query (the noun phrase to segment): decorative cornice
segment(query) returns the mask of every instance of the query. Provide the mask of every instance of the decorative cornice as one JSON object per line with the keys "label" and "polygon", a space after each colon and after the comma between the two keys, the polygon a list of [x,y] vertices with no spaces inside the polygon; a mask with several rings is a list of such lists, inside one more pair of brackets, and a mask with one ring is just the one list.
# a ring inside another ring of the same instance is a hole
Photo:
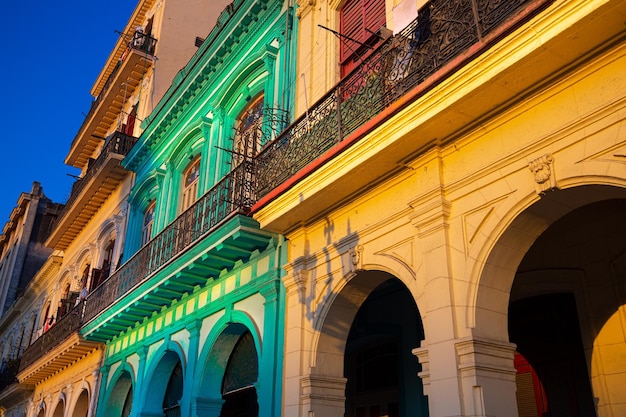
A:
{"label": "decorative cornice", "polygon": [[[206,93],[215,80],[225,79],[225,72],[232,61],[233,51],[249,51],[260,38],[262,43],[269,44],[274,32],[268,29],[262,36],[257,33],[268,28],[272,19],[278,17],[282,6],[281,2],[265,0],[252,2],[248,8],[242,7],[242,1],[234,3],[225,10],[212,31],[196,54],[180,72],[170,88],[150,116],[145,119],[141,127],[145,129],[141,139],[127,158],[126,168],[136,172],[143,160],[149,156],[161,137],[186,116],[186,109],[190,108],[189,103]],[[232,24],[228,31],[223,27]],[[285,12],[281,18],[285,19]]]}

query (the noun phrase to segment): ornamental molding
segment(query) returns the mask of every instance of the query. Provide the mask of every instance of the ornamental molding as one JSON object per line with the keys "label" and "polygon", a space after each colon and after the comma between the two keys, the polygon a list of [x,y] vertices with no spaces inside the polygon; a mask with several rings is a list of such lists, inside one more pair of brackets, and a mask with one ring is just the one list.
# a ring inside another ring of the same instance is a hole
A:
{"label": "ornamental molding", "polygon": [[536,190],[539,195],[543,195],[548,191],[558,188],[556,182],[556,178],[554,174],[554,158],[551,154],[547,153],[529,162],[529,169],[533,177],[536,184]]}

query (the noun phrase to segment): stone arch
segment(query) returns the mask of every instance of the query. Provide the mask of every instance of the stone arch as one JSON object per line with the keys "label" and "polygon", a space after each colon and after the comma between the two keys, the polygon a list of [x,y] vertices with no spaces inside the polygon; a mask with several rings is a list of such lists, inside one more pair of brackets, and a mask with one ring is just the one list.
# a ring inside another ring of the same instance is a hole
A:
{"label": "stone arch", "polygon": [[238,74],[231,79],[232,81],[225,88],[222,100],[215,105],[223,108],[230,117],[234,118],[246,107],[247,103],[246,96],[255,97],[264,90],[264,78],[260,78],[266,70],[263,63],[263,57],[266,51],[256,51],[248,56],[244,63],[240,64]]}
{"label": "stone arch", "polygon": [[60,392],[56,401],[51,409],[53,411],[50,417],[65,417],[66,399],[65,394],[61,392],[61,394]]}
{"label": "stone arch", "polygon": [[178,343],[169,341],[169,343],[165,343],[153,357],[146,374],[142,391],[142,412],[149,413],[163,413],[162,405],[170,377],[176,366],[180,363],[183,373],[182,378],[184,382],[187,365],[184,352]]}
{"label": "stone arch", "polygon": [[194,395],[208,396],[211,398],[221,398],[220,389],[225,370],[225,367],[237,337],[241,336],[246,330],[251,333],[257,350],[258,355],[261,351],[261,338],[256,324],[252,318],[245,313],[235,311],[227,316],[223,317],[213,326],[199,355],[196,379],[199,383],[195,389]]}
{"label": "stone arch", "polygon": [[190,157],[196,158],[199,154],[201,157],[206,157],[206,155],[201,155],[202,146],[206,139],[202,134],[202,131],[199,127],[195,126],[194,127],[180,135],[179,134],[177,142],[170,153],[168,160],[168,165],[171,164],[174,172],[181,173],[186,169],[190,161]]}
{"label": "stone arch", "polygon": [[84,382],[85,386],[77,387],[76,391],[80,390],[79,393],[72,402],[72,404],[68,408],[72,410],[68,416],[73,417],[87,417],[89,412],[90,402],[90,398],[91,396],[89,387],[87,383]]}
{"label": "stone arch", "polygon": [[[384,406],[406,408],[404,413],[410,412],[414,414],[419,407],[427,409],[426,397],[424,397],[422,384],[417,375],[419,368],[411,352],[418,347],[424,336],[421,315],[417,305],[415,296],[405,283],[389,272],[376,270],[360,270],[345,277],[343,285],[338,286],[332,290],[319,310],[319,316],[313,323],[316,336],[311,339],[311,375],[303,381],[310,393],[311,410],[322,415],[339,416],[348,412],[347,407],[355,411],[356,403],[354,371],[354,361],[359,351],[377,345],[393,350],[394,363],[413,364],[416,368],[412,373],[405,367],[400,367],[403,371],[394,376],[395,398]],[[404,312],[410,311],[409,315],[402,314],[400,318],[381,318],[382,321],[394,322],[390,327],[382,331],[387,326],[374,320],[367,310],[378,303],[384,303],[389,306],[394,296],[401,301],[395,305]],[[412,398],[402,391],[407,383],[414,389],[423,393]],[[402,327],[406,328],[405,318],[417,325],[411,332],[406,332]],[[323,401],[318,399],[325,396],[333,400]],[[359,325],[353,328],[357,319]]]}
{"label": "stone arch", "polygon": [[352,276],[343,286],[336,288],[331,292],[331,296],[322,306],[318,318],[314,323],[314,327],[318,332],[318,337],[312,341],[311,351],[315,353],[312,364],[316,369],[316,373],[322,373],[328,375],[336,375],[338,369],[343,369],[343,359],[346,343],[352,322],[359,308],[371,292],[382,283],[393,277],[389,272],[371,271],[360,271]]}
{"label": "stone arch", "polygon": [[[134,393],[136,385],[134,374],[130,368],[126,365],[121,365],[116,371],[111,380],[110,389],[107,390],[106,398],[103,399],[102,404],[107,406],[102,409],[106,411],[106,417],[122,417],[125,409],[129,411],[127,402],[128,404],[129,401],[131,406],[135,406]],[[104,416],[104,411],[101,415],[99,411],[99,415]]]}
{"label": "stone arch", "polygon": [[508,326],[507,322],[510,291],[519,265],[525,254],[540,235],[555,221],[576,208],[599,201],[626,197],[626,184],[621,188],[597,184],[587,184],[550,192],[537,199],[528,199],[520,202],[499,225],[496,239],[483,249],[483,259],[477,261],[479,272],[472,274],[473,285],[468,293],[468,323],[475,337],[508,342]]}

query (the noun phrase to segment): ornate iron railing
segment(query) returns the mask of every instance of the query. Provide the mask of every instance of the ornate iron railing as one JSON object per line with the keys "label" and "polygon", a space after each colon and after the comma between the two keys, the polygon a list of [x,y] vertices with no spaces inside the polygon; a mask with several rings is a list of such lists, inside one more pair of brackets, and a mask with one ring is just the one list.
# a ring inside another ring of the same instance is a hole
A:
{"label": "ornate iron railing", "polygon": [[71,335],[79,330],[81,326],[85,302],[81,301],[67,314],[61,318],[27,348],[22,354],[21,358],[20,371],[24,370],[38,359],[56,347]]}
{"label": "ornate iron railing", "polygon": [[117,154],[126,156],[137,141],[136,137],[124,134],[118,131],[110,135],[105,140],[105,144],[102,149],[99,156],[88,165],[88,168],[84,176],[76,180],[72,186],[72,190],[70,196],[65,204],[65,206],[57,218],[56,223],[58,224],[71,208],[80,193],[93,177],[97,175],[100,168],[104,163],[110,154]]}
{"label": "ornate iron railing", "polygon": [[71,148],[73,148],[76,142],[83,132],[83,128],[98,107],[100,103],[106,95],[122,64],[128,55],[132,50],[137,50],[153,56],[155,51],[157,40],[151,36],[136,31],[128,43],[128,48],[127,48],[111,73],[108,77],[103,87],[98,95],[91,103],[90,108],[78,132],[72,141]]}
{"label": "ornate iron railing", "polygon": [[180,254],[190,245],[208,233],[227,218],[234,214],[247,214],[255,199],[254,191],[252,163],[246,160],[234,169],[171,223],[117,270],[88,296],[85,311],[84,322],[89,321],[133,288],[140,284],[153,273]]}
{"label": "ornate iron railing", "polygon": [[250,159],[257,155],[265,144],[275,139],[278,133],[283,131],[289,125],[289,112],[281,109],[265,107],[254,107],[239,117],[233,140],[231,166],[235,166],[245,159]]}
{"label": "ornate iron railing", "polygon": [[255,158],[258,189],[257,194],[261,198],[347,137],[359,127],[447,65],[462,55],[509,19],[514,19],[521,9],[533,4],[536,10],[553,0],[431,0],[419,11],[418,18],[399,33],[388,39],[335,87],[273,141]]}

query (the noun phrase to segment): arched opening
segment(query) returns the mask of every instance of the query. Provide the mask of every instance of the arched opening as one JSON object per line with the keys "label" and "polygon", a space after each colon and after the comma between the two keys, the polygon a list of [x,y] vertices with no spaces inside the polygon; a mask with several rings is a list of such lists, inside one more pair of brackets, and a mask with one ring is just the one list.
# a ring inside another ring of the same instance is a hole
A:
{"label": "arched opening", "polygon": [[107,417],[129,417],[132,409],[133,401],[133,389],[131,376],[128,371],[123,371],[118,378],[109,395],[106,407],[106,413]]}
{"label": "arched opening", "polygon": [[247,329],[239,337],[234,346],[226,367],[221,389],[223,402],[220,417],[251,417],[258,416],[259,412],[255,384],[258,379],[258,358],[252,335]]}
{"label": "arched opening", "polygon": [[163,401],[163,411],[166,417],[176,417],[180,416],[180,401],[182,397],[183,389],[183,373],[181,361],[178,361],[171,373],[165,393]]}
{"label": "arched opening", "polygon": [[626,395],[626,363],[623,359],[626,348],[626,324],[621,318],[626,310],[626,215],[626,199],[613,198],[582,205],[553,221],[537,238],[519,264],[511,289],[508,310],[508,325],[510,341],[517,345],[517,397],[519,414],[525,416],[581,416],[614,415],[614,409]]}
{"label": "arched opening", "polygon": [[200,174],[201,158],[200,156],[193,158],[184,171],[182,177],[181,209],[179,210],[182,212],[188,209],[198,198],[198,190]]}
{"label": "arched opening", "polygon": [[243,162],[247,158],[251,158],[256,155],[267,140],[264,136],[263,127],[264,105],[264,95],[262,93],[253,98],[249,98],[248,103],[236,118],[235,127],[235,136],[233,142],[233,149],[231,165],[231,169],[235,168]]}
{"label": "arched opening", "polygon": [[64,402],[61,400],[59,400],[54,411],[52,415],[52,417],[64,417]]}
{"label": "arched opening", "polygon": [[89,410],[89,395],[87,390],[83,389],[79,396],[79,397],[75,405],[73,410],[72,417],[87,417]]}
{"label": "arched opening", "polygon": [[375,288],[360,306],[352,324],[345,349],[344,374],[347,380],[346,387],[346,416],[361,417],[370,417],[385,416],[391,417],[406,416],[428,416],[427,400],[423,393],[423,388],[417,373],[421,370],[417,361],[411,352],[424,338],[424,334],[421,319],[411,294],[399,280],[391,278]]}
{"label": "arched opening", "polygon": [[153,372],[146,382],[148,386],[145,392],[145,398],[142,399],[142,408],[141,412],[152,415],[162,415],[166,417],[175,417],[180,416],[181,410],[181,400],[184,390],[184,363],[178,353],[172,350],[166,350],[156,365]]}
{"label": "arched opening", "polygon": [[[419,346],[424,334],[421,318],[413,296],[402,282],[389,273],[378,271],[360,271],[350,279],[344,288],[334,297],[321,326],[314,372],[310,379],[312,398],[312,409],[315,413],[328,416],[370,417],[377,416],[403,416],[407,415],[428,416],[427,397],[423,395],[423,384],[417,373],[422,369],[411,351]],[[333,401],[322,399],[331,385],[334,391],[328,395]],[[345,400],[340,400],[345,394]]]}
{"label": "arched opening", "polygon": [[115,239],[110,239],[104,247],[103,258],[101,268],[101,276],[99,281],[101,282],[107,278],[108,278],[112,270],[114,249],[115,247]]}

